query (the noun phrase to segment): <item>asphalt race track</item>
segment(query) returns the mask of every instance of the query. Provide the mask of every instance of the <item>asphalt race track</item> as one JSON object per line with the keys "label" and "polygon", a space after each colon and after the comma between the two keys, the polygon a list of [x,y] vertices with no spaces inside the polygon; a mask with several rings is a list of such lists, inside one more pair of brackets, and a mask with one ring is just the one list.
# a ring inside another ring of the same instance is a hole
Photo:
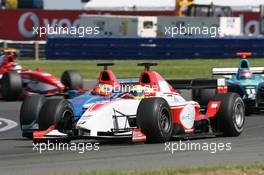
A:
{"label": "asphalt race track", "polygon": [[[0,101],[0,175],[8,174],[12,175],[17,174],[45,174],[57,172],[75,172],[93,170],[104,170],[108,169],[115,170],[138,169],[153,169],[169,167],[185,167],[206,165],[214,165],[249,164],[257,162],[264,162],[264,115],[254,115],[247,117],[244,131],[240,137],[232,138],[209,138],[184,140],[183,143],[190,143],[190,142],[203,144],[207,143],[225,143],[223,144],[231,143],[231,150],[218,151],[215,153],[209,153],[212,151],[183,151],[177,150],[172,155],[171,151],[165,150],[165,144],[150,144],[122,142],[117,141],[111,142],[101,141],[99,145],[100,149],[97,151],[87,151],[81,154],[76,151],[47,151],[40,154],[37,150],[33,151],[33,145],[31,140],[22,139],[19,124],[19,111],[21,102],[6,102]],[[169,143],[179,144],[180,140],[174,140]],[[91,142],[82,140],[76,143]]]}

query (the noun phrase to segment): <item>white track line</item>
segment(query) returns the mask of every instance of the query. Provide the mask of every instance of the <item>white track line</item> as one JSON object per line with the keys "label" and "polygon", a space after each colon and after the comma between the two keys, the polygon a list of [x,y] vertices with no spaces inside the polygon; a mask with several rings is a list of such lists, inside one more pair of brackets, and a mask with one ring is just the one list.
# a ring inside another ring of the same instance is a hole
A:
{"label": "white track line", "polygon": [[0,128],[0,132],[3,132],[11,129],[17,126],[17,123],[11,120],[3,118],[0,118],[0,124],[4,123],[3,122],[7,124],[7,126],[5,126],[2,128]]}

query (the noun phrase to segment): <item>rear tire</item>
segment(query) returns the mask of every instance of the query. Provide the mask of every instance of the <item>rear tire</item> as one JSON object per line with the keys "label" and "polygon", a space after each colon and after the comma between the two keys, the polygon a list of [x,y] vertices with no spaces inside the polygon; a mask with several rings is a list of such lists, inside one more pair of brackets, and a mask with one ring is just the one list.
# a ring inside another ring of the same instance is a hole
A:
{"label": "rear tire", "polygon": [[48,129],[51,125],[55,125],[56,129],[57,129],[62,132],[64,132],[72,129],[72,125],[74,118],[74,114],[72,106],[71,106],[67,100],[59,99],[48,99],[44,104],[40,112],[39,123],[39,128],[40,130],[44,130]]}
{"label": "rear tire", "polygon": [[68,89],[72,90],[78,88],[78,87],[81,88],[83,87],[83,79],[81,75],[78,71],[72,70],[67,70],[69,71],[64,71],[61,77],[61,81],[66,87]]}
{"label": "rear tire", "polygon": [[216,93],[216,89],[193,89],[192,92],[192,96],[193,100],[199,102],[200,105],[203,106],[207,106],[208,102],[212,100],[215,97]]}
{"label": "rear tire", "polygon": [[212,118],[211,121],[212,127],[218,132],[222,132],[224,136],[239,136],[242,132],[244,127],[245,117],[245,107],[243,101],[239,95],[235,93],[228,93],[226,94],[217,94],[214,99],[214,101],[221,101],[220,109],[219,110],[216,116],[217,117]]}
{"label": "rear tire", "polygon": [[171,112],[170,107],[166,100],[162,98],[158,98],[156,97],[154,98],[150,98],[142,99],[138,107],[137,112],[137,118],[136,116],[137,124],[138,126],[145,135],[148,143],[162,143],[168,141],[171,137],[173,129],[172,115]]}
{"label": "rear tire", "polygon": [[21,107],[20,112],[20,124],[22,132],[22,135],[23,137],[32,138],[32,133],[23,132],[22,127],[22,125],[29,125],[33,123],[34,121],[38,122],[38,120],[40,112],[41,109],[46,100],[46,99],[44,96],[40,95],[34,95],[32,96],[28,96],[24,101]]}
{"label": "rear tire", "polygon": [[8,72],[4,74],[2,78],[1,93],[4,100],[9,101],[14,101],[18,99],[21,96],[22,92],[22,80],[20,75],[16,72]]}

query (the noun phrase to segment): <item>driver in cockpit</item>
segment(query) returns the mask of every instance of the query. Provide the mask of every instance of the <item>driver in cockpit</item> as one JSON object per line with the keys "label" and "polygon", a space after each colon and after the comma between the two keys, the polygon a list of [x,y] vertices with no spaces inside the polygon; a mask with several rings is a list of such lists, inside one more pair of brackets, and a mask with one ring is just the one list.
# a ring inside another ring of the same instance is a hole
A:
{"label": "driver in cockpit", "polygon": [[237,78],[240,80],[253,79],[254,77],[254,76],[251,70],[242,70],[238,73]]}
{"label": "driver in cockpit", "polygon": [[141,99],[145,98],[145,96],[146,88],[144,86],[138,85],[133,86],[128,92],[123,93],[123,95],[119,97],[122,97],[120,98],[135,99]]}
{"label": "driver in cockpit", "polygon": [[[122,95],[118,97],[124,98],[133,99],[143,99],[145,97],[146,87],[139,85],[135,85],[127,92],[120,92],[118,93]],[[95,86],[94,87],[91,94],[105,97],[109,97],[113,95],[114,95],[114,91],[113,93],[114,87],[112,85],[104,84],[99,84]]]}
{"label": "driver in cockpit", "polygon": [[132,95],[134,99],[143,99],[145,96],[146,87],[139,85],[135,85],[137,86],[132,86],[134,87],[130,90],[129,94],[131,94]]}
{"label": "driver in cockpit", "polygon": [[93,96],[94,95],[103,96],[107,97],[112,95],[113,90],[113,86],[112,85],[104,84],[99,84],[95,86],[94,87],[92,91]]}

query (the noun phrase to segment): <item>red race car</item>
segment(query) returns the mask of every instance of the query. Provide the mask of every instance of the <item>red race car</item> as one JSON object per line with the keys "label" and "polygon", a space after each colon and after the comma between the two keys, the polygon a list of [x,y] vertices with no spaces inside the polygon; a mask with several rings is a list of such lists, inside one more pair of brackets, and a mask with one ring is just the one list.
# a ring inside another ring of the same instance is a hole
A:
{"label": "red race car", "polygon": [[25,69],[20,65],[15,62],[15,50],[13,51],[8,50],[0,50],[0,97],[7,101],[12,101],[22,99],[26,96],[30,94],[34,94],[36,93],[41,94],[56,95],[60,94],[61,95],[67,95],[68,90],[75,90],[82,91],[83,79],[78,71],[71,70],[65,71],[62,75],[60,82],[56,77],[49,73],[43,72],[41,68],[37,68],[35,72],[29,69]]}

